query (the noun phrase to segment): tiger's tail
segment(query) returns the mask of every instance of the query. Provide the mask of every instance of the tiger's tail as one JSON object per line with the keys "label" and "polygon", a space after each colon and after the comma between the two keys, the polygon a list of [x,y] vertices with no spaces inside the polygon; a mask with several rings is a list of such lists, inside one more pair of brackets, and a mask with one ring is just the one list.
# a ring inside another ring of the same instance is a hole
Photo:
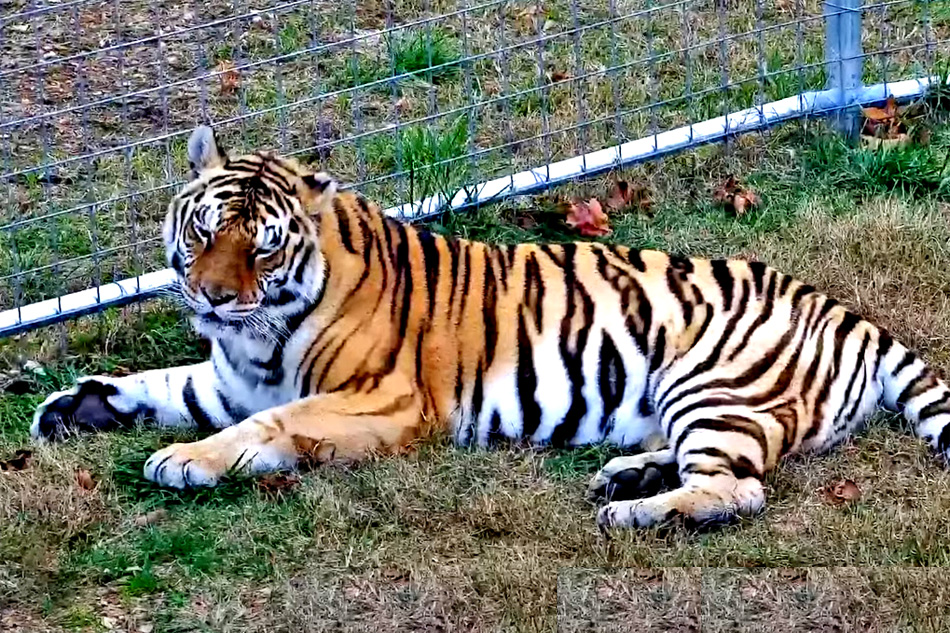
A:
{"label": "tiger's tail", "polygon": [[877,377],[882,389],[881,402],[886,408],[903,414],[906,419],[913,424],[916,434],[923,438],[945,458],[950,459],[950,388],[937,376],[936,372],[913,352],[881,330],[880,347],[885,350],[878,366]]}

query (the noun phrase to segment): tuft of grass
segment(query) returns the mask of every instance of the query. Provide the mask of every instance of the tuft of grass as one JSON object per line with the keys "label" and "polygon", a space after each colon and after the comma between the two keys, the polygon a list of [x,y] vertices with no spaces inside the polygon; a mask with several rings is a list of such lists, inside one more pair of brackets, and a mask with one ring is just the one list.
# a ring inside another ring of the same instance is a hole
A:
{"label": "tuft of grass", "polygon": [[429,28],[405,33],[400,32],[388,38],[387,43],[393,62],[395,75],[409,74],[423,79],[428,82],[450,79],[458,75],[461,61],[461,47],[456,36],[441,28]]}
{"label": "tuft of grass", "polygon": [[465,159],[468,148],[468,117],[461,116],[438,127],[413,126],[401,129],[392,135],[374,137],[369,141],[366,151],[368,159],[386,171],[400,170],[408,174],[409,200],[416,200],[438,194],[446,196],[452,195],[469,180],[469,161]]}

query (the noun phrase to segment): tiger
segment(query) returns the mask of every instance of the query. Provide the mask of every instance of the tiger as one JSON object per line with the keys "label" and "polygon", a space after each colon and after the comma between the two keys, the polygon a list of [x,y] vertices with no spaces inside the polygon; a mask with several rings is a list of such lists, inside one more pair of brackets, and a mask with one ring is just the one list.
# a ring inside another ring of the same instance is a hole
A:
{"label": "tiger", "polygon": [[490,244],[437,234],[425,226],[396,220],[354,189],[293,159],[268,150],[230,157],[210,127],[202,126],[187,141],[191,178],[170,201],[162,232],[168,260],[196,331],[211,341],[210,361],[120,377],[81,377],[72,389],[50,395],[36,410],[30,433],[40,441],[62,439],[79,432],[112,430],[145,422],[210,432],[200,440],[167,445],[144,463],[144,477],[161,486],[181,489],[213,486],[233,474],[250,477],[313,465],[404,453],[435,433],[463,446],[571,447],[604,443],[625,449],[594,474],[588,489],[600,529],[659,526],[673,521],[710,526],[758,514],[765,506],[764,477],[788,454],[825,452],[858,430],[879,405],[902,414],[943,459],[950,454],[950,390],[928,365],[888,333],[807,284],[755,260],[690,258],[603,242]]}

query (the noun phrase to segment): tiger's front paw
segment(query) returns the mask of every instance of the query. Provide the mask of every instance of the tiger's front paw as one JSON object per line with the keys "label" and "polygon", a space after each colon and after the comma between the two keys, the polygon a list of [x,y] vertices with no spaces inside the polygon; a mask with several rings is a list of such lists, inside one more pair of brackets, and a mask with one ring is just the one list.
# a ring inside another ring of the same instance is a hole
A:
{"label": "tiger's front paw", "polygon": [[211,487],[217,485],[225,475],[255,475],[293,468],[298,460],[297,453],[278,443],[262,442],[252,434],[244,433],[240,427],[231,427],[209,437],[195,442],[171,445],[156,452],[145,462],[144,473],[146,478],[162,486],[177,488]]}
{"label": "tiger's front paw", "polygon": [[119,388],[106,378],[87,377],[80,379],[72,389],[51,394],[36,410],[31,428],[31,435],[37,440],[58,440],[78,431],[103,431],[134,423],[136,415],[119,409],[116,402],[119,397]]}
{"label": "tiger's front paw", "polygon": [[145,463],[144,474],[147,479],[163,486],[181,489],[188,488],[215,486],[228,471],[230,464],[218,453],[206,447],[201,446],[202,442],[171,444],[153,454]]}

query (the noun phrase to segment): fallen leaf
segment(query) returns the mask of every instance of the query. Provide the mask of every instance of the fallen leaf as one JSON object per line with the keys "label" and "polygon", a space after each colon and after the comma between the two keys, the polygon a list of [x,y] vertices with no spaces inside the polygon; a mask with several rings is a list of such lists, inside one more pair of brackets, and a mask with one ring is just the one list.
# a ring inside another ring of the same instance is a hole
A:
{"label": "fallen leaf", "polygon": [[411,105],[411,100],[407,96],[403,96],[396,101],[394,105],[395,108],[398,113],[403,113],[409,109]]}
{"label": "fallen leaf", "polygon": [[560,71],[552,71],[549,75],[550,83],[556,83],[568,80],[572,78],[572,77],[569,73]]}
{"label": "fallen leaf", "polygon": [[137,516],[134,520],[134,524],[140,527],[144,527],[149,525],[153,525],[162,521],[167,517],[167,511],[163,508],[159,508],[145,514]]}
{"label": "fallen leaf", "polygon": [[825,502],[834,505],[841,505],[859,499],[861,495],[860,489],[854,481],[846,479],[824,487],[819,492]]}
{"label": "fallen leaf", "polygon": [[614,184],[613,188],[606,202],[606,206],[610,209],[615,210],[620,210],[629,207],[635,207],[640,210],[648,213],[652,205],[652,200],[648,188],[644,185],[636,183],[630,183],[625,180],[617,180]]}
{"label": "fallen leaf", "polygon": [[76,480],[77,484],[81,489],[89,491],[93,490],[96,486],[96,483],[88,470],[80,468],[76,472]]}
{"label": "fallen leaf", "polygon": [[872,107],[862,108],[862,113],[865,119],[862,131],[862,135],[878,138],[895,139],[902,135],[906,134],[905,115],[907,108],[902,109],[897,106],[896,100],[892,94],[888,99],[884,108]]}
{"label": "fallen leaf", "polygon": [[884,121],[891,120],[897,117],[898,111],[896,100],[892,94],[888,99],[884,108],[871,107],[861,108],[866,119],[877,121]]}
{"label": "fallen leaf", "polygon": [[27,449],[18,449],[12,458],[6,460],[0,461],[0,471],[20,471],[29,467],[32,459],[32,451]]}
{"label": "fallen leaf", "polygon": [[514,216],[514,224],[520,228],[528,230],[536,228],[538,225],[537,219],[529,213],[519,213]]}
{"label": "fallen leaf", "polygon": [[234,93],[240,85],[240,74],[233,62],[229,60],[222,60],[216,67],[220,83],[220,93],[223,95],[229,95]]}
{"label": "fallen leaf", "polygon": [[299,485],[300,480],[297,476],[290,474],[277,473],[261,478],[258,482],[258,488],[264,493],[271,496],[278,497],[282,495],[286,492]]}
{"label": "fallen leaf", "polygon": [[596,237],[609,235],[611,231],[606,213],[604,212],[600,202],[596,198],[592,198],[588,201],[575,200],[570,203],[565,223],[582,235],[588,237]]}
{"label": "fallen leaf", "polygon": [[759,204],[760,201],[757,194],[751,189],[744,186],[731,174],[723,184],[715,190],[713,195],[714,201],[727,210],[741,216]]}

